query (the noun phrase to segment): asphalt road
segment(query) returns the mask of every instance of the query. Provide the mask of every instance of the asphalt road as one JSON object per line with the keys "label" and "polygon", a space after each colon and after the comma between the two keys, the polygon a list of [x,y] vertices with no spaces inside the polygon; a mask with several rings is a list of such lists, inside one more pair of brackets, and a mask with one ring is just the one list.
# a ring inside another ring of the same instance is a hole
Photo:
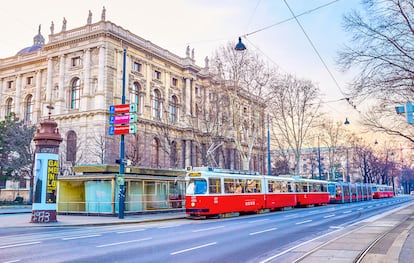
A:
{"label": "asphalt road", "polygon": [[318,238],[354,223],[395,208],[407,201],[412,201],[412,197],[400,197],[387,199],[340,205],[332,205],[310,208],[303,208],[257,215],[249,215],[225,219],[217,219],[199,220],[185,219],[157,222],[123,225],[75,227],[50,227],[0,228],[0,262],[160,262],[267,262],[270,258],[277,261],[277,255],[282,255],[294,247],[317,241]]}

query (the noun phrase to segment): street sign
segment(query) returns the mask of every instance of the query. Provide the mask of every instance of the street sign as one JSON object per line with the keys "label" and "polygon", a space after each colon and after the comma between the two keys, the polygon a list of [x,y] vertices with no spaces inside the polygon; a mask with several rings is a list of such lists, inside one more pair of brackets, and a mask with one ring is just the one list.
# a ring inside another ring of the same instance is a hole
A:
{"label": "street sign", "polygon": [[124,175],[120,174],[118,174],[116,178],[117,184],[120,185],[124,185],[125,181]]}
{"label": "street sign", "polygon": [[111,115],[109,119],[109,123],[112,125],[134,123],[137,121],[137,115],[135,114],[126,114],[124,115]]}
{"label": "street sign", "polygon": [[137,111],[137,104],[133,103],[131,104],[126,104],[114,105],[110,105],[109,110],[111,115],[112,114],[128,113],[132,112],[133,113]]}
{"label": "street sign", "polygon": [[136,126],[134,125],[123,125],[121,126],[110,126],[109,129],[109,135],[124,134],[135,134],[136,132]]}

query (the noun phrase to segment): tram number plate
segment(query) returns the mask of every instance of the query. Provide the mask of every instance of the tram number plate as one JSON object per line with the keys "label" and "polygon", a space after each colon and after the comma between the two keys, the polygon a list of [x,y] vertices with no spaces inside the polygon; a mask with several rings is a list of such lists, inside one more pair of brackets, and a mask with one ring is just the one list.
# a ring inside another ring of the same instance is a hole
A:
{"label": "tram number plate", "polygon": [[245,202],[245,206],[254,206],[255,204],[255,200],[246,200]]}

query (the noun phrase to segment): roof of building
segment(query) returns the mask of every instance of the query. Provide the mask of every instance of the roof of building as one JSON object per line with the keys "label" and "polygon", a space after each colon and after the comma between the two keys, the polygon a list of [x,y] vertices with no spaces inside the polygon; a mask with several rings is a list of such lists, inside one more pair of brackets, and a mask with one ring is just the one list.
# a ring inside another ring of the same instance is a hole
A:
{"label": "roof of building", "polygon": [[41,25],[39,25],[38,33],[33,39],[33,44],[32,46],[21,49],[17,54],[18,55],[26,54],[31,52],[36,51],[42,48],[45,43],[45,39],[44,38],[41,34]]}

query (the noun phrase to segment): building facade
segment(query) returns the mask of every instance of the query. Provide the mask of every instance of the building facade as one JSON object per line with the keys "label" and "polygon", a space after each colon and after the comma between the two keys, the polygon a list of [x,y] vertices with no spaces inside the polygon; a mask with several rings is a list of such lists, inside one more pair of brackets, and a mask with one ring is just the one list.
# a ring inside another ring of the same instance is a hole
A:
{"label": "building facade", "polygon": [[[47,43],[42,35],[40,26],[32,46],[23,49],[13,56],[0,59],[0,120],[13,113],[30,124],[36,125],[49,114],[58,124],[59,131],[63,138],[60,148],[61,175],[74,175],[73,167],[86,164],[115,164],[119,156],[119,135],[109,135],[109,106],[121,104],[123,81],[125,81],[125,92],[126,104],[137,104],[137,113],[136,133],[125,135],[126,149],[126,159],[132,160],[132,165],[138,167],[181,169],[190,166],[212,165],[229,169],[242,169],[243,165],[240,156],[240,150],[234,143],[235,137],[233,132],[221,133],[213,138],[204,123],[210,119],[202,119],[203,111],[222,116],[221,125],[232,115],[238,114],[250,122],[254,114],[256,137],[249,165],[250,169],[265,173],[266,145],[264,115],[265,105],[260,106],[260,111],[249,109],[253,98],[240,93],[241,101],[246,103],[242,112],[232,112],[223,104],[217,105],[218,98],[226,95],[220,88],[220,81],[210,72],[207,57],[204,67],[196,66],[194,58],[194,51],[187,47],[185,57],[180,57],[150,42],[111,22],[106,20],[104,8],[99,21],[93,23],[91,15],[87,20],[87,24],[79,28],[67,29],[64,18],[61,29],[56,31],[52,22]],[[127,58],[124,64],[124,51]],[[246,142],[245,149],[249,149]]]}

